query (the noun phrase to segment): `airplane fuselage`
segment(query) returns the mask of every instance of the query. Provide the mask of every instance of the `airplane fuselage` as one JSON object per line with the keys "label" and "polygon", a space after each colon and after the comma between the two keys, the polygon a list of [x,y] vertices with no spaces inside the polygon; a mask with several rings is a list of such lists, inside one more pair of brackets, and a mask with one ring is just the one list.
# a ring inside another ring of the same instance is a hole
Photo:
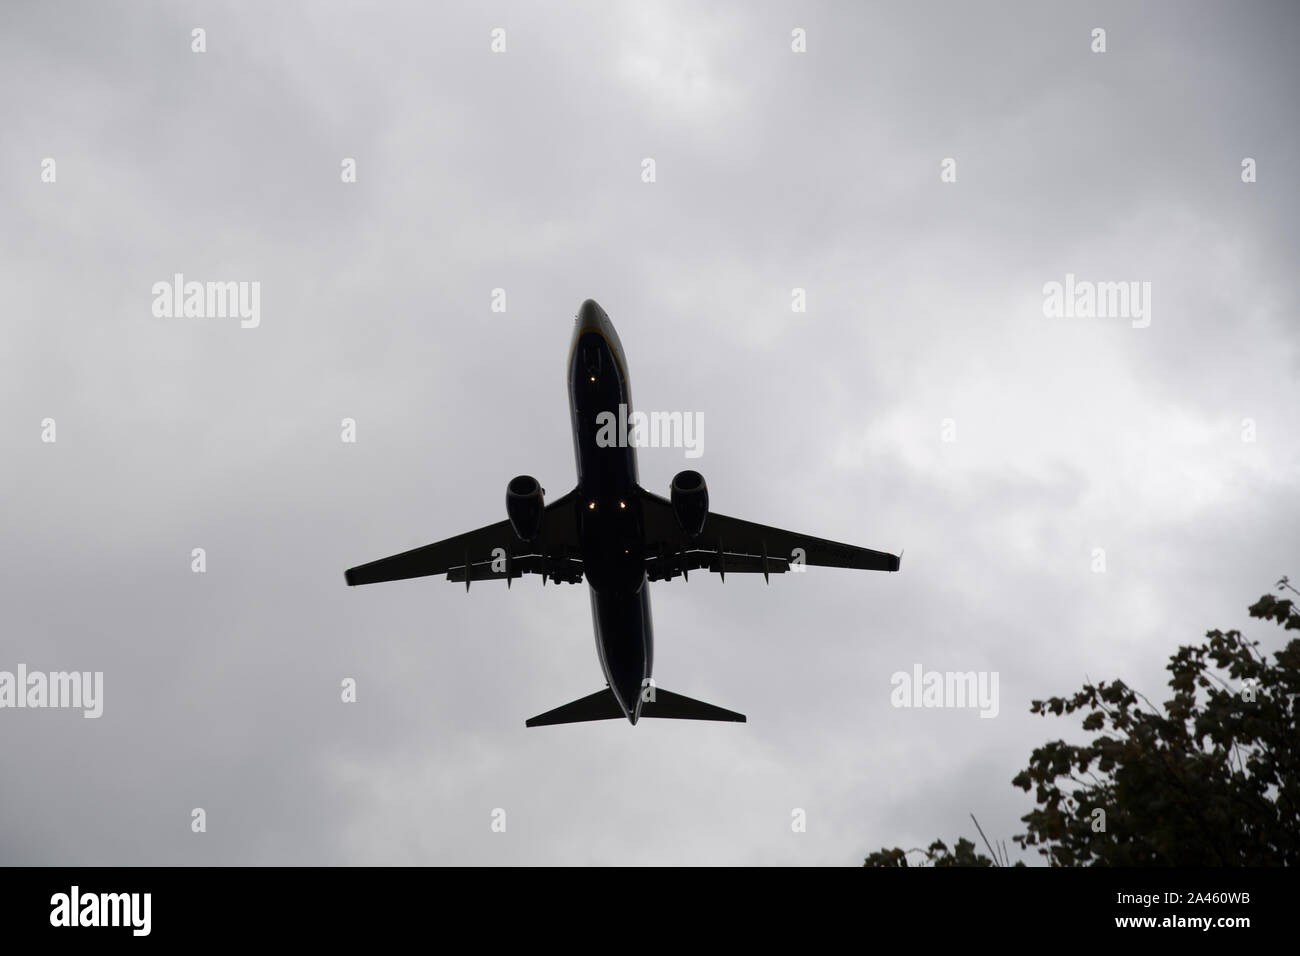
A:
{"label": "airplane fuselage", "polygon": [[[579,311],[572,341],[568,369],[568,386],[577,472],[579,538],[591,602],[597,651],[605,677],[623,712],[635,725],[649,687],[653,664],[653,634],[645,558],[645,538],[640,503],[636,449],[616,427],[601,429],[602,413],[609,413],[616,423],[626,421],[631,412],[631,391],[624,353],[613,326],[600,306],[588,299]],[[606,441],[612,431],[615,442]]]}

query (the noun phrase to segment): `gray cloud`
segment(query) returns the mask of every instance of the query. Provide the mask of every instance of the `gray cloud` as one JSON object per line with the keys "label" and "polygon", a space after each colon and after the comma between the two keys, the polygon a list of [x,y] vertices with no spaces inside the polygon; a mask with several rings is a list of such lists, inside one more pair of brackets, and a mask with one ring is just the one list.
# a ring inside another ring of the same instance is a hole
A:
{"label": "gray cloud", "polygon": [[[1074,731],[1027,715],[1029,700],[1118,675],[1158,697],[1166,656],[1210,627],[1245,625],[1245,606],[1294,564],[1297,380],[1295,50],[1300,19],[1286,4],[1098,5],[1085,11],[937,3],[852,11],[839,5],[386,6],[11,3],[0,38],[0,253],[3,492],[0,666],[105,671],[105,713],[0,711],[0,859],[8,863],[855,863],[869,850],[970,834],[968,812],[1008,839],[1032,803],[1008,785],[1036,743]],[[703,411],[707,453],[696,463],[669,449],[642,453],[642,482],[659,492],[682,466],[704,471],[717,510],[884,549],[907,548],[901,575],[818,570],[773,581],[697,579],[653,587],[659,684],[749,714],[747,726],[614,722],[526,732],[522,720],[601,686],[583,588],[457,589],[435,579],[347,590],[343,568],[499,519],[507,479],[531,472],[557,497],[574,481],[562,372],[573,311],[589,295],[606,306],[627,349],[639,408]],[[929,669],[999,671],[1000,716],[891,708],[889,675],[919,662]],[[173,275],[262,282],[262,325],[152,317],[150,286]],[[1043,318],[1041,287],[1065,275],[1153,282],[1153,324]],[[1107,27],[1110,53],[1088,52],[1091,27]],[[360,182],[338,183],[342,157],[358,158]],[[487,52],[493,26],[508,29],[508,54]],[[1258,159],[1259,183],[1239,182],[1241,157]],[[358,679],[358,704],[338,702],[342,677]],[[789,53],[791,27],[808,29],[808,53]],[[189,53],[191,27],[207,28],[209,52]],[[957,158],[958,183],[939,183],[939,161]],[[357,445],[339,442],[341,418],[358,420]],[[209,572],[190,573],[191,548],[207,548]],[[189,832],[194,806],[208,810],[209,833]],[[794,286],[808,289],[808,313],[790,313]],[[39,182],[45,156],[58,160],[58,184]],[[808,833],[790,833],[793,807],[808,810]],[[638,181],[644,156],[659,164],[654,186]],[[39,442],[44,417],[58,420],[57,444]],[[507,288],[508,312],[488,311],[494,287]],[[494,807],[507,809],[507,834],[489,832]],[[1093,547],[1106,548],[1107,574],[1090,573]],[[1258,441],[1240,441],[1241,419],[1257,421]]]}

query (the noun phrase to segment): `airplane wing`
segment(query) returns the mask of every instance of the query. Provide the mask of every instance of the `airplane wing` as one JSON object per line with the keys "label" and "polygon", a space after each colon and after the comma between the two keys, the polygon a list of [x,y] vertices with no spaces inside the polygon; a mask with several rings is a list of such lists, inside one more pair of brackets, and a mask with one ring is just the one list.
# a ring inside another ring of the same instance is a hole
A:
{"label": "airplane wing", "polygon": [[575,492],[571,491],[545,507],[538,538],[530,542],[519,541],[508,519],[422,547],[351,568],[345,572],[346,582],[352,586],[442,574],[454,582],[464,581],[467,589],[473,580],[506,580],[507,584],[526,573],[536,573],[557,582],[578,583],[583,580],[583,566],[579,554]]}
{"label": "airplane wing", "polygon": [[670,580],[695,568],[720,573],[725,581],[725,572],[752,573],[784,573],[797,564],[894,572],[900,568],[900,556],[762,525],[710,511],[698,536],[689,540],[679,526],[670,501],[641,488],[641,498],[647,545],[647,573],[650,580]]}

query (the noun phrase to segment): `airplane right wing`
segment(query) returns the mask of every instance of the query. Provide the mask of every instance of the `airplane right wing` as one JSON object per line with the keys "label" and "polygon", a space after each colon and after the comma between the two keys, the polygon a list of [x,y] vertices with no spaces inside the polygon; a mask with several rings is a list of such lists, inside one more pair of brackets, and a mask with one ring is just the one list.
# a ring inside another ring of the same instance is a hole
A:
{"label": "airplane right wing", "polygon": [[531,542],[521,542],[507,519],[463,534],[349,569],[345,573],[346,582],[352,586],[443,574],[452,582],[464,581],[467,589],[473,580],[512,580],[526,573],[537,573],[556,582],[577,583],[583,581],[583,564],[579,555],[578,520],[575,491],[571,491],[545,507],[538,537]]}
{"label": "airplane right wing", "polygon": [[709,511],[700,534],[690,539],[682,532],[670,501],[641,488],[641,499],[647,546],[647,572],[650,580],[667,580],[694,569],[704,569],[725,575],[727,571],[742,573],[783,573],[796,564],[894,572],[900,568],[900,556],[763,525]]}

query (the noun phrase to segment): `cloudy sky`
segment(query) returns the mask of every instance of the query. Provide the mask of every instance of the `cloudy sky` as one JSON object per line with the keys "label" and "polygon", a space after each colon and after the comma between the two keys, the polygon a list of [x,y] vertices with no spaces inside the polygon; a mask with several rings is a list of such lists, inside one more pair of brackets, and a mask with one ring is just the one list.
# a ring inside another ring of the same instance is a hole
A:
{"label": "cloudy sky", "polygon": [[[105,713],[0,709],[0,862],[14,864],[856,864],[873,849],[973,834],[969,813],[1008,845],[1033,801],[1009,784],[1038,742],[1079,736],[1076,723],[1029,716],[1029,701],[1116,676],[1160,698],[1166,656],[1216,626],[1279,642],[1244,609],[1297,564],[1300,378],[1297,72],[1300,14],[1291,4],[693,4],[28,3],[0,12],[0,338],[1,669],[103,671]],[[533,473],[555,498],[575,481],[563,370],[575,309],[589,296],[606,307],[627,351],[638,408],[703,413],[704,457],[644,449],[641,481],[662,495],[676,470],[699,467],[718,511],[883,550],[907,549],[900,575],[822,569],[773,579],[705,576],[653,586],[658,685],[746,713],[749,724],[620,721],[526,730],[523,719],[601,688],[585,586],[458,587],[434,578],[348,590],[343,568],[500,520],[507,480]],[[922,668],[999,674],[1000,713],[891,707],[891,674]],[[260,321],[154,316],[152,286],[180,272],[188,279],[261,282]],[[1066,278],[1151,283],[1149,326],[1121,317],[1046,318],[1043,285]],[[345,677],[357,680],[357,703],[340,702]]]}

